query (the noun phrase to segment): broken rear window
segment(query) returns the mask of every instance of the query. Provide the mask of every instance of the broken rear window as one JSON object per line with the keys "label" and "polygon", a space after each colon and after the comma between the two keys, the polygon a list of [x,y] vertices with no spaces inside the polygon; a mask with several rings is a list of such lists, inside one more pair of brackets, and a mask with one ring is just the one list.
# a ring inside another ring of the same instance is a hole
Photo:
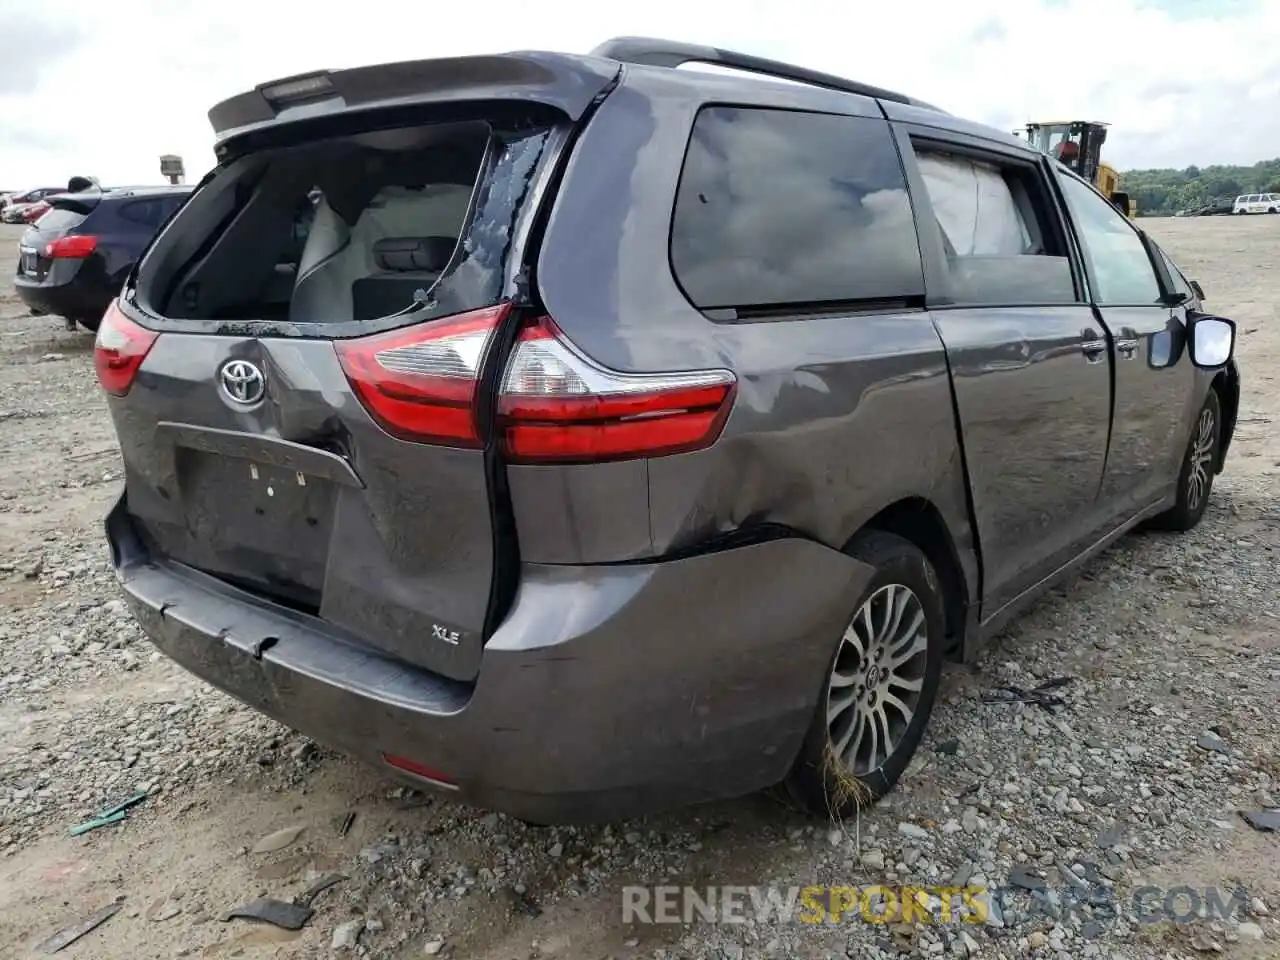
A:
{"label": "broken rear window", "polygon": [[245,322],[266,321],[314,331],[336,324],[385,324],[387,318],[444,315],[490,305],[500,300],[516,220],[547,140],[548,128],[506,131],[483,119],[378,131],[257,152],[232,161],[201,188],[146,258],[138,278],[137,303],[155,316],[184,321]]}

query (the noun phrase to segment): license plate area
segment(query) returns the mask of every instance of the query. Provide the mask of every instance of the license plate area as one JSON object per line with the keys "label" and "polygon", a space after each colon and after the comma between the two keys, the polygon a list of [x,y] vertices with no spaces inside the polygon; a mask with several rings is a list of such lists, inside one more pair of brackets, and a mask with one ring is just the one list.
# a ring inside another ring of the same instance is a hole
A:
{"label": "license plate area", "polygon": [[28,275],[35,276],[38,272],[38,252],[33,248],[20,247],[19,272]]}
{"label": "license plate area", "polygon": [[303,559],[305,567],[321,561],[327,555],[336,499],[335,486],[327,479],[272,464],[179,447],[175,452],[187,533],[221,551],[246,551],[277,557]]}

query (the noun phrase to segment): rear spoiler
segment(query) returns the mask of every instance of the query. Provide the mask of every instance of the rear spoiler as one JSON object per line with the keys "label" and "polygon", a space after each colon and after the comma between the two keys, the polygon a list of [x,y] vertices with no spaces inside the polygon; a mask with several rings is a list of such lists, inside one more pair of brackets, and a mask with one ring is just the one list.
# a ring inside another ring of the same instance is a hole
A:
{"label": "rear spoiler", "polygon": [[536,52],[410,61],[340,70],[322,70],[272,81],[217,104],[208,113],[221,156],[226,141],[253,130],[289,121],[371,108],[465,101],[535,102],[558,109],[576,122],[597,96],[619,74],[619,64],[599,58]]}
{"label": "rear spoiler", "polygon": [[101,200],[102,192],[99,190],[70,194],[57,194],[45,197],[44,202],[54,209],[67,210],[82,215],[87,215],[94,210]]}

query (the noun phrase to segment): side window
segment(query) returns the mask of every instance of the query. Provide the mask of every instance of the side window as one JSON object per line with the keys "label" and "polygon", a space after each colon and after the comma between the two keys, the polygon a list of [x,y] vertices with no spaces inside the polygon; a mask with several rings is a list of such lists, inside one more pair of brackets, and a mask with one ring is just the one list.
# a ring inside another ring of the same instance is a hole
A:
{"label": "side window", "polygon": [[1159,301],[1161,293],[1157,276],[1139,235],[1122,214],[1109,202],[1084,182],[1076,177],[1059,172],[1058,178],[1077,229],[1093,276],[1095,302],[1105,305],[1154,305]]}
{"label": "side window", "polygon": [[1184,275],[1163,249],[1157,247],[1175,292],[1182,294],[1189,298],[1193,297],[1194,293]]}
{"label": "side window", "polygon": [[895,301],[923,296],[922,266],[905,179],[887,122],[883,120],[766,109],[716,106],[701,109],[693,127],[674,207],[670,246],[672,271],[691,303],[704,310],[732,310],[738,320],[781,307],[809,308],[858,302]]}
{"label": "side window", "polygon": [[138,200],[125,204],[119,211],[120,217],[132,223],[142,226],[154,228],[158,227],[161,221],[161,209],[160,202],[155,200]]}
{"label": "side window", "polygon": [[1054,224],[1043,180],[1036,167],[992,158],[984,160],[923,145],[915,147],[917,159],[947,259],[950,294],[955,303],[999,305],[1076,303],[1077,297],[1071,264],[1062,247],[1061,233]]}
{"label": "side window", "polygon": [[162,203],[161,221],[166,220],[174,214],[177,210],[183,206],[187,198],[186,194],[167,198]]}

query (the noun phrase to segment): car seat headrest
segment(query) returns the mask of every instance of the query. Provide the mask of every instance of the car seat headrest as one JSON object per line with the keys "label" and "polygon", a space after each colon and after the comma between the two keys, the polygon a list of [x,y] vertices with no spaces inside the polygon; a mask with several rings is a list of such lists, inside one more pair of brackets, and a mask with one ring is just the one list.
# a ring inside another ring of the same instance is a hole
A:
{"label": "car seat headrest", "polygon": [[441,273],[447,267],[457,243],[455,238],[436,236],[426,237],[404,237],[386,238],[375,243],[373,249],[375,262],[380,270],[391,272],[422,272]]}

